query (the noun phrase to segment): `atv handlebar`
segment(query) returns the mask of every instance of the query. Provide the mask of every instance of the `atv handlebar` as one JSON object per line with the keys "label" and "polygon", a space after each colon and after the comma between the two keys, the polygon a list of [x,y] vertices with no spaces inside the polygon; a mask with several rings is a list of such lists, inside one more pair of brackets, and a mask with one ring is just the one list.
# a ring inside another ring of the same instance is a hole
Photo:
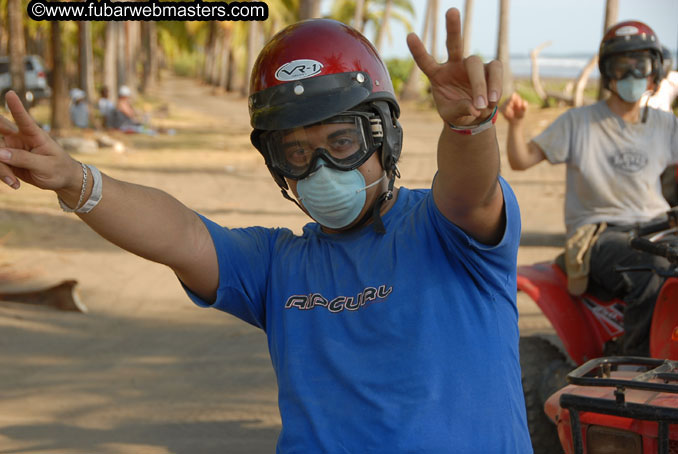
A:
{"label": "atv handlebar", "polygon": [[651,221],[647,223],[640,225],[635,229],[637,236],[643,236],[655,233],[675,227],[678,227],[678,207],[674,207],[666,213],[666,219]]}
{"label": "atv handlebar", "polygon": [[656,221],[645,224],[638,226],[636,230],[638,236],[643,236],[659,232],[673,227],[669,219],[663,219],[665,220]]}
{"label": "atv handlebar", "polygon": [[673,264],[678,264],[678,248],[665,243],[655,243],[645,238],[639,237],[635,237],[631,239],[630,244],[632,248],[651,254],[664,257]]}

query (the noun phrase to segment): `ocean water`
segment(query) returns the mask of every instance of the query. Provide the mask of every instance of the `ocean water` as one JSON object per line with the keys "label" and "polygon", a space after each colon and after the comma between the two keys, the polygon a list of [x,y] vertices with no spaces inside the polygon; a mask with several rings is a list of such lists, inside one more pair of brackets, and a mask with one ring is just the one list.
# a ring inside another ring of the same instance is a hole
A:
{"label": "ocean water", "polygon": [[[591,56],[541,56],[537,59],[539,66],[539,76],[545,78],[569,78],[574,79],[578,77],[582,70],[590,60]],[[511,60],[510,64],[514,77],[531,77],[531,59],[527,56],[511,56]],[[589,79],[596,79],[600,76],[597,66],[590,72]]]}

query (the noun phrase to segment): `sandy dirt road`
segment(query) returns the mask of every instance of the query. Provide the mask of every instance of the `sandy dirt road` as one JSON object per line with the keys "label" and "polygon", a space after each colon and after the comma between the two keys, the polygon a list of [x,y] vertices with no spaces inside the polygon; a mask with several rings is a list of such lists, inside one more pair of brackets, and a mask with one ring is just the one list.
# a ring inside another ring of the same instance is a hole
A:
{"label": "sandy dirt road", "polygon": [[[109,454],[222,453],[241,454],[273,453],[280,425],[276,386],[263,333],[220,312],[194,307],[168,269],[125,253],[98,237],[74,216],[60,212],[54,195],[27,186],[15,192],[3,186],[0,190],[0,267],[29,277],[3,286],[7,289],[68,278],[78,279],[81,298],[90,310],[86,315],[6,302],[0,303],[0,454],[36,453],[47,454],[94,453]],[[250,145],[246,101],[236,97],[212,94],[210,89],[186,79],[168,78],[151,96],[170,107],[170,116],[156,119],[156,124],[177,129],[176,136],[124,137],[130,148],[125,154],[105,149],[96,154],[75,156],[113,176],[166,190],[194,209],[226,226],[285,225],[297,231],[309,220],[292,204],[283,200],[257,152]],[[562,214],[565,170],[542,164],[528,173],[512,173],[504,160],[502,172],[516,192],[521,205],[524,234],[519,256],[520,264],[554,258],[564,237]],[[402,121],[405,132],[401,185],[412,187],[429,187],[435,168],[435,146],[441,125],[434,112],[409,105],[403,107]],[[532,303],[520,296],[521,328],[524,334],[552,334],[551,327]],[[528,115],[533,132],[541,130],[563,110],[533,110]],[[497,127],[502,154],[505,143],[506,124],[500,117]]]}

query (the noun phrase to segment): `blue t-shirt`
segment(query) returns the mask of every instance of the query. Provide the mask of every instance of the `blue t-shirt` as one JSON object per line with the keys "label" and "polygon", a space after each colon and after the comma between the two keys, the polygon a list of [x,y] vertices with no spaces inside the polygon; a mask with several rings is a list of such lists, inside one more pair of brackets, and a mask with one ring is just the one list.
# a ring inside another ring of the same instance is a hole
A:
{"label": "blue t-shirt", "polygon": [[[277,447],[277,453],[494,453],[532,453],[526,420],[518,352],[518,315],[516,303],[516,258],[520,233],[520,217],[515,195],[502,178],[507,229],[496,247],[479,244],[446,219],[435,206],[431,190],[400,189],[395,203],[383,217],[387,234],[377,234],[370,225],[345,234],[325,234],[315,222],[305,226],[301,237],[287,229],[259,228],[227,229],[204,219],[215,244],[219,261],[220,282],[214,306],[265,330],[278,384],[282,428]],[[189,291],[197,305],[210,306]]]}

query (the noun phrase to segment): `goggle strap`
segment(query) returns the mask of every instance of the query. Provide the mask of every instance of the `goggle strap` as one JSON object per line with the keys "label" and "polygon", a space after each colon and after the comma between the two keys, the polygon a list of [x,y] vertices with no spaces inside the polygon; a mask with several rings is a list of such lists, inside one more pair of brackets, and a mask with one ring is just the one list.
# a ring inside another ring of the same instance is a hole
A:
{"label": "goggle strap", "polygon": [[380,118],[371,118],[370,123],[372,135],[374,139],[383,139],[384,136],[383,129]]}

